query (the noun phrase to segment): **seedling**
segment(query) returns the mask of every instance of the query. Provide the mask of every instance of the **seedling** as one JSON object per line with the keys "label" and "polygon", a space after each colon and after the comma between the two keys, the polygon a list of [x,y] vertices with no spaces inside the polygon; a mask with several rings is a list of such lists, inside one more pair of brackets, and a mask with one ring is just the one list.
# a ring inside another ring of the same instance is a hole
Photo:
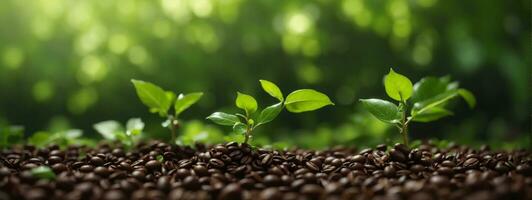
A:
{"label": "seedling", "polygon": [[71,129],[69,130],[60,131],[52,133],[44,131],[40,131],[35,133],[28,139],[28,143],[34,145],[38,147],[44,147],[48,145],[56,144],[63,148],[64,148],[72,144],[80,144],[92,146],[96,143],[94,141],[87,138],[82,138],[82,131],[78,129]]}
{"label": "seedling", "polygon": [[125,127],[117,121],[111,120],[100,122],[93,125],[94,129],[102,135],[102,137],[110,141],[117,141],[129,148],[135,145],[138,141],[144,128],[144,124],[140,118],[130,118],[127,122]]}
{"label": "seedling", "polygon": [[[144,104],[149,108],[151,113],[158,113],[162,117],[167,119],[162,123],[163,127],[167,127],[171,130],[172,138],[172,142],[176,142],[176,131],[180,126],[179,115],[184,111],[194,104],[202,97],[203,93],[199,92],[187,94],[182,93],[177,96],[173,92],[164,90],[160,87],[152,83],[142,81],[138,80],[131,80],[136,90],[138,96],[142,102]],[[170,113],[171,106],[174,108],[174,112]]]}
{"label": "seedling", "polygon": [[20,126],[12,126],[5,124],[0,124],[0,149],[9,147],[10,145],[21,143],[23,140],[24,131],[24,127]]}
{"label": "seedling", "polygon": [[211,120],[215,123],[220,125],[233,127],[234,132],[244,135],[244,143],[248,143],[252,135],[254,129],[271,121],[277,117],[284,107],[290,112],[294,113],[298,113],[316,110],[328,105],[335,105],[331,101],[328,96],[313,89],[302,89],[294,91],[284,98],[283,94],[277,85],[267,80],[259,80],[264,91],[278,100],[278,102],[265,108],[257,115],[258,104],[254,97],[243,93],[237,92],[237,97],[235,102],[236,106],[244,111],[243,113],[231,114],[220,112],[216,112],[207,117],[207,119]]}
{"label": "seedling", "polygon": [[476,100],[473,94],[469,91],[458,87],[458,82],[450,82],[450,77],[443,77],[439,78],[431,77],[425,77],[413,85],[411,81],[406,77],[393,71],[391,68],[390,71],[384,78],[384,84],[387,95],[398,102],[397,105],[388,101],[380,99],[361,99],[362,104],[370,113],[383,122],[395,125],[399,130],[403,138],[404,144],[408,146],[408,126],[411,121],[420,122],[429,122],[454,114],[445,108],[448,101],[460,95],[472,109],[476,105]]}

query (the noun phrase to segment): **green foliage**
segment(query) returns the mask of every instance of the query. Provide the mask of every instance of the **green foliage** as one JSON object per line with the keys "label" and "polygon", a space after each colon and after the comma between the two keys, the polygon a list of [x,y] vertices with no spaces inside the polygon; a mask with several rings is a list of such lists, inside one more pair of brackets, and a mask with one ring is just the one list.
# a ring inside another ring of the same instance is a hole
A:
{"label": "green foliage", "polygon": [[104,121],[94,124],[93,127],[104,139],[111,141],[117,141],[129,148],[133,146],[140,140],[142,132],[144,128],[144,124],[140,118],[132,118],[127,121],[125,128],[121,123],[113,120]]}
{"label": "green foliage", "polygon": [[[178,119],[181,113],[200,100],[204,93],[198,92],[187,94],[180,93],[176,98],[176,94],[170,91],[166,91],[160,87],[152,83],[131,79],[132,82],[136,90],[138,96],[142,103],[146,105],[152,113],[158,113],[162,117],[167,119],[162,123],[163,127],[167,127],[171,130],[172,138],[172,143],[176,141],[176,130],[179,128],[180,124]],[[169,111],[173,103],[174,113],[170,115]],[[247,103],[248,101],[242,100]]]}
{"label": "green foliage", "polygon": [[231,114],[220,112],[215,112],[206,118],[217,124],[225,126],[232,126],[233,132],[244,136],[244,143],[247,143],[252,136],[252,131],[256,128],[271,121],[276,118],[285,106],[289,112],[298,113],[316,110],[328,105],[334,105],[329,98],[329,97],[322,93],[311,89],[302,89],[294,91],[287,96],[285,101],[283,94],[277,85],[267,80],[259,80],[264,91],[271,96],[280,101],[263,109],[258,116],[253,114],[257,111],[258,105],[254,97],[243,93],[237,92],[237,97],[235,103],[238,108],[244,110],[245,114]]}
{"label": "green foliage", "polygon": [[22,143],[24,135],[24,128],[21,126],[13,126],[5,124],[5,125],[0,124],[0,149],[9,147],[10,146],[14,144],[18,144]]}
{"label": "green foliage", "polygon": [[56,177],[55,173],[47,166],[38,166],[40,167],[32,168],[30,172],[32,176],[37,178],[39,179],[54,180]]}
{"label": "green foliage", "polygon": [[[395,125],[400,131],[403,137],[404,143],[408,145],[407,131],[408,125],[411,121],[422,122],[430,122],[454,114],[445,108],[446,104],[455,97],[460,96],[466,101],[470,108],[475,107],[476,100],[473,94],[466,89],[458,88],[458,82],[450,82],[450,77],[440,77],[442,78],[429,77],[423,78],[414,85],[411,82],[408,78],[390,69],[389,74],[384,77],[384,84],[386,92],[390,98],[399,101],[397,105],[385,100],[375,99],[360,99],[362,105],[374,116],[378,119],[384,122]],[[410,115],[407,114],[410,107]]]}
{"label": "green foliage", "polygon": [[56,144],[63,148],[73,144],[82,145],[94,146],[95,142],[90,139],[82,137],[83,133],[80,129],[70,129],[68,130],[59,131],[51,133],[46,131],[40,131],[33,134],[29,137],[27,141],[28,143],[38,147],[45,147],[54,144]]}

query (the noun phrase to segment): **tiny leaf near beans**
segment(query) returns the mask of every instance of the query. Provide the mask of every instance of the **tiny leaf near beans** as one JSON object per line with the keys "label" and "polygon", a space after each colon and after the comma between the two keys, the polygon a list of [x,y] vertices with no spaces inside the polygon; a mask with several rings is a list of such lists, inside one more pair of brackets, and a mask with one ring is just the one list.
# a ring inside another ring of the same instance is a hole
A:
{"label": "tiny leaf near beans", "polygon": [[385,100],[375,99],[361,99],[362,106],[378,119],[387,123],[394,124],[399,128],[405,144],[408,145],[408,126],[411,121],[420,122],[427,122],[434,121],[447,116],[454,114],[445,107],[450,100],[458,96],[462,97],[471,109],[476,105],[476,100],[473,94],[469,91],[459,87],[458,81],[451,82],[449,76],[439,78],[433,77],[426,77],[412,85],[412,83],[407,77],[396,72],[392,68],[390,71],[384,78],[385,93],[391,98],[397,101],[397,105],[391,102]]}
{"label": "tiny leaf near beans", "polygon": [[47,166],[41,166],[31,169],[30,174],[34,177],[39,179],[54,180],[56,177],[55,173]]}
{"label": "tiny leaf near beans", "polygon": [[142,132],[144,128],[144,122],[139,118],[130,118],[126,123],[125,127],[119,122],[112,120],[105,121],[94,124],[93,127],[104,139],[111,141],[117,141],[129,148],[137,143]]}
{"label": "tiny leaf near beans", "polygon": [[252,96],[238,92],[235,103],[238,108],[243,109],[245,113],[228,114],[221,112],[215,112],[206,118],[217,124],[227,126],[232,126],[234,134],[235,133],[244,135],[244,143],[247,143],[252,136],[252,131],[256,128],[270,122],[278,116],[285,106],[288,111],[295,113],[305,112],[318,109],[328,105],[334,105],[327,95],[311,89],[303,89],[292,92],[285,98],[282,92],[276,84],[270,81],[264,80],[259,80],[262,88],[267,94],[275,98],[278,102],[272,105],[266,107],[257,115],[252,114],[258,111],[258,104]]}
{"label": "tiny leaf near beans", "polygon": [[[166,120],[162,122],[162,126],[170,129],[171,133],[172,143],[176,141],[176,132],[180,125],[179,117],[182,113],[200,100],[203,95],[203,92],[197,92],[186,94],[181,93],[177,97],[175,92],[170,91],[166,91],[160,87],[152,83],[131,79],[132,82],[135,88],[137,94],[142,103],[147,106],[152,113],[157,113]],[[128,131],[127,134],[135,134],[135,131]],[[175,108],[173,112],[169,111],[172,107]]]}

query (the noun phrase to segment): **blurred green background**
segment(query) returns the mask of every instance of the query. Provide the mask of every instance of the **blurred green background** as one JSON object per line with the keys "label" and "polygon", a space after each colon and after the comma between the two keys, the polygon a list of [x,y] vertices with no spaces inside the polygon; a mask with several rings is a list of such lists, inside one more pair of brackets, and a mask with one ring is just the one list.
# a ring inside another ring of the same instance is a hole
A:
{"label": "blurred green background", "polygon": [[530,146],[531,122],[530,88],[531,44],[530,0],[505,1],[489,0],[393,0],[389,1],[359,0],[274,1],[266,0],[165,0],[157,1],[123,0],[110,1],[106,0],[77,1],[63,0],[3,0],[0,4],[0,93],[0,117],[4,123],[24,125],[26,135],[42,130],[56,131],[61,129],[80,128],[89,136],[96,137],[91,124],[111,118],[123,122],[132,117],[142,117],[147,123],[147,133],[167,137],[169,132],[160,127],[160,119],[150,114],[145,106],[140,103],[129,80],[134,78],[153,82],[169,90],[180,92],[205,91],[205,97],[182,116],[187,120],[193,120],[181,131],[185,134],[197,134],[206,131],[220,134],[231,130],[215,126],[203,119],[215,110],[231,111],[237,90],[257,96],[262,107],[275,101],[261,90],[258,79],[266,79],[277,83],[286,93],[299,88],[315,88],[329,95],[337,105],[297,116],[284,111],[278,119],[255,133],[255,143],[295,144],[305,147],[322,147],[340,144],[363,145],[394,141],[399,135],[396,130],[378,121],[360,108],[357,98],[386,98],[381,78],[391,67],[415,81],[426,75],[440,76],[449,75],[478,96],[478,107],[471,111],[460,101],[453,105],[456,115],[430,124],[412,124],[410,133],[417,139],[435,138],[453,140],[474,145],[484,143],[509,147]]}

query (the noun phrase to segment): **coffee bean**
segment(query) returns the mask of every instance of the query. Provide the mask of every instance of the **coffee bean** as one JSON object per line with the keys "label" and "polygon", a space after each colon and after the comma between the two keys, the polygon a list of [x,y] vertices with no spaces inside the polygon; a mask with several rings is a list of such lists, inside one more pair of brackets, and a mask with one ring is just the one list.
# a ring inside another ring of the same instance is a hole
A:
{"label": "coffee bean", "polygon": [[110,173],[110,171],[105,167],[99,166],[95,168],[94,171],[96,175],[103,177],[107,177]]}
{"label": "coffee bean", "polygon": [[408,155],[410,153],[410,149],[404,144],[400,143],[396,143],[394,146],[394,150],[395,149],[401,152],[406,155]]}
{"label": "coffee bean", "polygon": [[319,197],[323,193],[323,189],[319,186],[314,184],[305,184],[300,190],[301,193],[308,196],[315,197]]}
{"label": "coffee bean", "polygon": [[260,164],[264,166],[265,165],[270,165],[272,161],[273,157],[273,155],[271,154],[266,154],[261,160]]}
{"label": "coffee bean", "polygon": [[449,179],[447,177],[443,176],[442,176],[436,175],[438,176],[433,176],[430,178],[430,182],[440,187],[441,187],[445,186],[449,184]]}
{"label": "coffee bean", "polygon": [[92,165],[84,165],[82,166],[78,169],[82,172],[87,172],[85,173],[89,172],[92,172],[94,168]]}
{"label": "coffee bean", "polygon": [[144,171],[138,170],[136,170],[132,172],[131,175],[133,177],[139,180],[143,180],[145,179],[145,175]]}
{"label": "coffee bean", "polygon": [[392,166],[386,166],[384,170],[384,175],[388,177],[392,177],[395,176],[395,172],[396,172],[395,168]]}
{"label": "coffee bean", "polygon": [[277,186],[281,184],[281,179],[276,175],[268,174],[270,175],[266,175],[263,180],[264,184],[268,186]]}
{"label": "coffee bean", "polygon": [[225,164],[224,163],[222,160],[214,158],[212,158],[211,160],[210,158],[209,164],[214,167],[216,168],[220,168],[224,167]]}
{"label": "coffee bean", "polygon": [[469,169],[476,168],[478,166],[479,162],[479,160],[475,157],[471,157],[469,158],[463,163],[463,167],[467,168],[465,169]]}
{"label": "coffee bean", "polygon": [[161,167],[161,163],[159,161],[155,160],[151,160],[149,161],[145,164],[146,168],[153,171],[154,170],[159,170]]}
{"label": "coffee bean", "polygon": [[387,147],[387,145],[385,144],[380,144],[376,146],[376,149],[380,151],[386,151]]}
{"label": "coffee bean", "polygon": [[51,167],[53,171],[57,174],[61,172],[66,171],[68,170],[66,165],[62,163],[57,163],[53,165],[51,166],[53,167]]}
{"label": "coffee bean", "polygon": [[183,186],[188,189],[191,190],[196,190],[200,189],[200,184],[198,179],[194,176],[187,176],[183,181]]}
{"label": "coffee bean", "polygon": [[390,157],[393,161],[402,162],[406,161],[406,157],[404,153],[403,154],[400,150],[396,150],[395,148],[390,150]]}
{"label": "coffee bean", "polygon": [[277,200],[282,198],[282,196],[280,192],[277,188],[275,188],[271,187],[273,188],[268,188],[262,191],[259,196],[259,199],[264,200]]}
{"label": "coffee bean", "polygon": [[51,165],[61,162],[62,162],[63,159],[61,157],[57,156],[50,156],[48,159],[48,164]]}
{"label": "coffee bean", "polygon": [[104,164],[104,160],[101,158],[97,156],[93,156],[92,158],[91,156],[90,163],[95,166],[100,166]]}
{"label": "coffee bean", "polygon": [[102,199],[107,200],[121,200],[126,199],[126,197],[124,193],[122,191],[118,190],[112,190],[105,192]]}
{"label": "coffee bean", "polygon": [[364,156],[360,155],[354,155],[352,158],[353,161],[359,163],[364,163],[366,159]]}
{"label": "coffee bean", "polygon": [[231,183],[223,188],[218,199],[221,200],[236,200],[243,199],[242,194],[242,190],[239,184],[235,183]]}

